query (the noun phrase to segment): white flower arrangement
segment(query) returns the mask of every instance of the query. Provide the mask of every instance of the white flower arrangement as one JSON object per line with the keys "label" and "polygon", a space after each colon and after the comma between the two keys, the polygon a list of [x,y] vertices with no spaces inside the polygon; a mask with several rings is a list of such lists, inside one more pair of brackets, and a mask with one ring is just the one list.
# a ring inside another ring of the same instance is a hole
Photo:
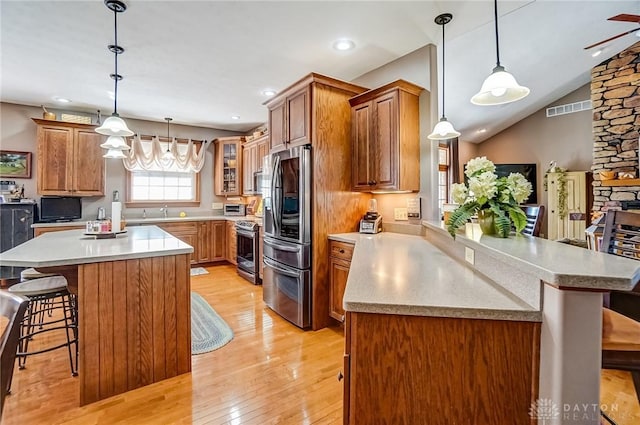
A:
{"label": "white flower arrangement", "polygon": [[468,187],[464,184],[453,184],[451,188],[452,201],[460,205],[451,215],[447,223],[449,233],[454,237],[457,229],[464,225],[474,214],[481,210],[491,210],[494,215],[495,228],[499,236],[507,237],[511,229],[511,222],[515,227],[517,232],[521,232],[526,226],[526,216],[519,205],[528,198],[532,190],[532,185],[522,174],[512,173],[506,177],[498,177],[495,173],[495,165],[485,157],[478,157],[471,160],[467,163],[465,173],[468,178]]}

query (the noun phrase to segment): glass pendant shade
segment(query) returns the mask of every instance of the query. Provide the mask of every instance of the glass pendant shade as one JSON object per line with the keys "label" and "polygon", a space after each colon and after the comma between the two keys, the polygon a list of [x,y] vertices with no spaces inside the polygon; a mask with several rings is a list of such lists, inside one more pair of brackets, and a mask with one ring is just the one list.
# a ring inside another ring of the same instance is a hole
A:
{"label": "glass pendant shade", "polygon": [[460,137],[461,133],[455,130],[452,124],[443,116],[439,121],[434,128],[432,132],[428,137],[428,139],[433,140],[446,140],[455,138]]}
{"label": "glass pendant shade", "polygon": [[479,92],[471,98],[471,103],[482,106],[489,105],[498,105],[513,102],[521,99],[527,96],[530,92],[529,88],[519,85],[513,75],[505,71],[504,67],[500,66],[496,66],[490,76],[486,78]]}
{"label": "glass pendant shade", "polygon": [[126,158],[126,156],[123,152],[122,150],[116,149],[108,149],[107,153],[103,156],[103,158],[122,159]]}
{"label": "glass pendant shade", "polygon": [[101,126],[95,129],[97,133],[109,136],[118,136],[122,137],[133,136],[134,132],[129,129],[124,121],[119,116],[114,114],[107,118]]}
{"label": "glass pendant shade", "polygon": [[105,142],[99,146],[104,149],[123,150],[129,150],[130,148],[122,137],[118,136],[109,136]]}

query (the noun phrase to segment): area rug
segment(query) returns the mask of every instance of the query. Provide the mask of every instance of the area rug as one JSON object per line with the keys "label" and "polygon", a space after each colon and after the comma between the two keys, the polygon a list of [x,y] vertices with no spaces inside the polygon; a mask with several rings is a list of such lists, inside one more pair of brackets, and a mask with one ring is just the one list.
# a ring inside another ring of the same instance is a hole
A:
{"label": "area rug", "polygon": [[204,275],[209,273],[205,268],[201,267],[190,268],[190,274],[191,276]]}
{"label": "area rug", "polygon": [[229,326],[208,303],[205,299],[195,292],[191,292],[191,313],[192,355],[206,353],[217,349],[225,345],[233,339],[234,334],[232,330]]}

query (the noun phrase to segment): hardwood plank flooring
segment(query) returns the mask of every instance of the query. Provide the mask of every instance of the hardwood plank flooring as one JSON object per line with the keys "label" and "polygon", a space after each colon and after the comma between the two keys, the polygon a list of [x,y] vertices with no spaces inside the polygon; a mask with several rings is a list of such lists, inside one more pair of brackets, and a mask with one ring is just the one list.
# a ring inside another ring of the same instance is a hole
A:
{"label": "hardwood plank flooring", "polygon": [[[78,379],[71,377],[66,350],[60,350],[28,358],[26,370],[15,370],[12,392],[7,398],[2,420],[2,425],[27,424],[226,424],[234,425],[297,424],[333,425],[342,423],[342,384],[335,378],[342,366],[344,345],[342,329],[338,327],[304,332],[293,326],[264,306],[261,287],[252,285],[237,276],[234,266],[224,265],[206,268],[211,274],[191,277],[192,289],[204,297],[234,330],[235,336],[229,344],[215,351],[191,357],[194,371],[79,408]],[[640,410],[630,377],[625,372],[602,371],[602,403],[617,408],[611,415],[622,425],[640,423]]]}

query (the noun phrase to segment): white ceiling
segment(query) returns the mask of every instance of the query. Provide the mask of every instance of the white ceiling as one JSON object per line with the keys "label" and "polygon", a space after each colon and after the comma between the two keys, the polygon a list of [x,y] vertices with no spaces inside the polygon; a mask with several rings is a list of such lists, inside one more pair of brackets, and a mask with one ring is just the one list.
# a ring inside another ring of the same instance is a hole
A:
{"label": "white ceiling", "polygon": [[[590,68],[640,39],[631,34],[607,44],[604,54],[595,59],[583,47],[638,26],[632,23],[606,21],[608,17],[621,13],[640,14],[640,0],[602,1],[578,0],[498,1],[501,64],[516,76],[520,84],[530,87],[532,94],[520,102],[488,108],[472,105],[469,100],[495,65],[493,1],[395,1],[375,2],[353,1],[171,1],[125,0],[128,10],[118,16],[118,42],[127,50],[119,58],[119,72],[125,77],[118,87],[118,112],[123,116],[161,122],[166,115],[174,118],[174,123],[241,131],[247,131],[268,120],[262,90],[268,88],[280,90],[312,71],[349,81],[430,43],[441,45],[441,28],[432,21],[439,13],[450,12],[455,18],[446,28],[446,116],[462,132],[462,141],[480,142],[588,82]],[[90,112],[100,109],[105,117],[113,111],[112,90],[113,55],[105,47],[113,42],[113,14],[100,0],[82,1],[0,1],[1,86],[0,101],[62,108],[53,99],[57,96],[73,100],[65,109]],[[357,45],[352,52],[336,52],[331,44],[340,37],[350,37]],[[487,128],[486,134],[476,133],[479,128]]]}

